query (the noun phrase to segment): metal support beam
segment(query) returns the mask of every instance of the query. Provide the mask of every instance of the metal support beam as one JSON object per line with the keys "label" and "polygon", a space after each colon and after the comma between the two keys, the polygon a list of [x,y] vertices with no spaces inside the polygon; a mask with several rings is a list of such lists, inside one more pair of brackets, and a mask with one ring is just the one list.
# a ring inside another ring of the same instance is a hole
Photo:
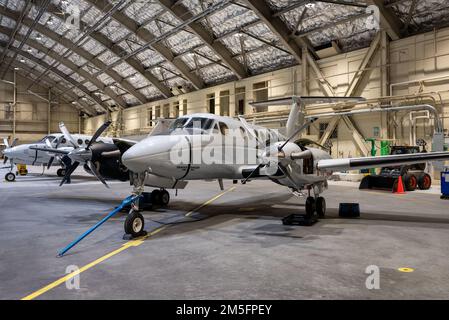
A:
{"label": "metal support beam", "polygon": [[[173,95],[169,87],[168,87],[158,80],[150,71],[146,70],[140,61],[132,57],[127,59],[126,58],[126,62],[158,89],[163,95],[166,98],[172,97]],[[91,38],[97,41],[113,53],[119,57],[124,55],[124,49],[116,44],[103,34],[97,31],[95,31],[90,34]],[[49,5],[48,10],[52,12],[63,12],[63,9],[59,6],[52,3]],[[82,31],[90,27],[83,22],[83,21],[80,21],[80,27]]]}
{"label": "metal support beam", "polygon": [[[195,22],[189,25],[191,31],[196,35],[220,58],[227,67],[234,72],[239,79],[247,78],[247,73],[244,67],[236,60],[232,58],[232,53],[228,50],[226,46],[220,42],[215,42],[213,37],[203,26],[200,22]],[[181,3],[179,1],[171,0],[158,0],[159,3],[173,15],[183,22],[187,21],[193,17],[192,13]]]}
{"label": "metal support beam", "polygon": [[[11,57],[9,61],[12,61],[12,66],[19,68],[16,72],[20,74],[23,69],[24,72],[23,77],[26,78],[30,74],[34,74],[36,77],[40,75],[35,69],[29,68],[26,64],[11,60]],[[47,83],[49,88],[56,88],[60,90],[60,91],[64,91],[66,88],[60,85],[55,81],[48,77],[41,81]],[[97,115],[97,112],[90,106],[81,102],[80,105],[84,108],[83,111],[90,115]],[[79,96],[72,92],[69,92],[65,94],[72,100],[70,101],[63,97],[63,98],[67,103],[71,103],[73,101],[79,101]],[[44,86],[48,86],[43,84],[42,84]]]}
{"label": "metal support beam", "polygon": [[326,79],[325,75],[324,75],[313,57],[312,58],[310,54],[307,50],[307,54],[306,57],[308,65],[311,67],[315,74],[320,87],[325,96],[335,96],[335,92],[333,88],[330,84]]}
{"label": "metal support beam", "polygon": [[401,30],[403,29],[403,25],[399,18],[395,14],[390,8],[384,5],[384,0],[367,0],[367,3],[371,5],[375,5],[379,8],[380,16],[380,20],[381,28],[385,30],[388,34],[392,40],[397,40],[401,38]]}
{"label": "metal support beam", "polygon": [[[151,47],[156,51],[169,63],[175,68],[187,79],[191,82],[196,89],[201,89],[205,87],[203,81],[193,73],[192,73],[187,65],[180,59],[174,59],[174,56],[170,49],[159,43],[154,43]],[[152,42],[156,38],[148,29],[139,27],[138,23],[124,14],[124,13],[117,11],[112,14],[112,18],[141,39],[146,43]],[[106,12],[112,5],[108,0],[85,0],[86,2],[91,4],[103,12]]]}
{"label": "metal support beam", "polygon": [[[72,48],[73,52],[79,55],[100,69],[104,69],[107,67],[104,63],[81,47],[79,46],[73,46],[73,42],[66,38],[62,37],[58,34],[45,27],[38,23],[35,27],[36,31],[67,48]],[[104,72],[112,78],[131,94],[135,96],[138,100],[143,99],[147,100],[141,93],[137,92],[137,90],[119,75],[116,71],[112,70],[108,70]],[[0,14],[8,17],[12,19],[16,19],[19,13],[2,6],[0,6]],[[33,20],[29,18],[25,18],[23,21],[24,26],[29,26],[33,25]],[[127,107],[126,102],[123,106],[121,107]],[[76,87],[79,87],[77,83]]]}
{"label": "metal support beam", "polygon": [[[78,85],[78,82],[71,78],[61,71],[55,68],[53,68],[45,62],[26,52],[18,50],[18,49],[13,47],[10,50],[14,51],[36,64],[40,65],[45,69],[49,69],[49,71],[55,74],[69,83],[73,85]],[[108,110],[108,106],[103,103],[100,98],[96,96],[91,94],[91,93],[86,87],[82,86],[78,86],[80,90],[84,92],[88,96],[99,105],[103,107],[106,110]],[[0,46],[5,44],[0,42]]]}
{"label": "metal support beam", "polygon": [[341,119],[340,117],[333,117],[328,124],[328,125],[325,131],[319,141],[320,146],[321,145],[324,145],[329,139],[334,131],[337,127]]}
{"label": "metal support beam", "polygon": [[361,156],[368,156],[370,151],[367,147],[365,143],[365,139],[361,133],[359,131],[355,125],[352,119],[347,116],[342,117],[342,119],[345,123],[349,130],[352,134],[352,138],[357,148],[361,154]]}
{"label": "metal support beam", "polygon": [[268,5],[264,0],[243,0],[248,6],[270,29],[281,41],[284,46],[285,46],[300,64],[302,60],[302,47],[305,43],[299,44],[294,40],[290,38],[290,31],[283,21],[279,17],[275,16],[275,12],[272,11]]}
{"label": "metal support beam", "polygon": [[[74,72],[78,74],[86,79],[96,86],[98,89],[103,91],[112,99],[119,105],[126,105],[125,101],[121,97],[117,96],[113,90],[105,86],[101,81],[96,78],[92,77],[88,72],[83,69],[78,67],[76,64],[69,60],[64,58],[52,50],[31,39],[26,40],[27,45],[41,52],[46,53],[50,57],[55,60],[59,61],[65,66]],[[11,29],[4,27],[0,26],[0,33],[9,34]],[[16,37],[18,40],[22,40],[23,36],[18,34]]]}
{"label": "metal support beam", "polygon": [[378,32],[371,44],[360,65],[349,85],[345,94],[345,96],[349,97],[354,96],[358,96],[362,93],[364,88],[361,87],[362,83],[366,84],[372,72],[371,68],[367,70],[367,69],[373,60],[380,46],[382,32]]}

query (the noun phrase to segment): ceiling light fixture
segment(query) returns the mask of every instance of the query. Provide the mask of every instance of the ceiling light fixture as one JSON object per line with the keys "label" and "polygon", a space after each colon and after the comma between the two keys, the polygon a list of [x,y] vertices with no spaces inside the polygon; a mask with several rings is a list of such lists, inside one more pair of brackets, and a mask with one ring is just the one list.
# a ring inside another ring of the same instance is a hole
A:
{"label": "ceiling light fixture", "polygon": [[308,9],[311,9],[315,7],[315,3],[314,2],[310,2],[305,5]]}

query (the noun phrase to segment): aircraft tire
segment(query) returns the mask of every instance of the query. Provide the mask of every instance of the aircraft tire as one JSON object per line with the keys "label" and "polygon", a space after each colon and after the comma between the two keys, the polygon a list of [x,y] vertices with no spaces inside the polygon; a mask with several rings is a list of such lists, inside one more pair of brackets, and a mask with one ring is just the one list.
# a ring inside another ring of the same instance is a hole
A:
{"label": "aircraft tire", "polygon": [[57,170],[57,176],[60,177],[64,177],[65,175],[66,170],[62,168],[61,168]]}
{"label": "aircraft tire", "polygon": [[326,209],[326,202],[324,198],[322,197],[318,197],[316,200],[316,211],[319,218],[323,218],[325,217]]}
{"label": "aircraft tire", "polygon": [[157,190],[153,190],[151,194],[151,200],[152,204],[156,205],[160,205],[162,204],[161,195],[161,191],[156,189]]}
{"label": "aircraft tire", "polygon": [[5,180],[8,182],[14,182],[16,178],[16,175],[14,173],[10,172],[5,175]]}
{"label": "aircraft tire", "polygon": [[170,196],[169,192],[165,190],[161,190],[160,193],[160,204],[164,207],[168,206],[169,202],[170,202]]}
{"label": "aircraft tire", "polygon": [[144,218],[139,212],[133,211],[128,214],[124,224],[125,233],[132,236],[133,237],[138,237],[143,234],[144,228]]}
{"label": "aircraft tire", "polygon": [[315,199],[312,197],[308,197],[306,200],[305,208],[306,210],[306,218],[312,218],[315,212],[315,204],[316,206]]}

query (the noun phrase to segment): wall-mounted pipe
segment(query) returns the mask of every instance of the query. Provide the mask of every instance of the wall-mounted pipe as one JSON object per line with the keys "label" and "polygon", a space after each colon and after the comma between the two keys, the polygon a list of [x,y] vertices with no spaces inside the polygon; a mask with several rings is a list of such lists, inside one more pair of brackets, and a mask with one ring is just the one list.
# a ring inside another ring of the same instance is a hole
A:
{"label": "wall-mounted pipe", "polygon": [[306,117],[307,119],[315,117],[322,118],[338,116],[349,116],[353,115],[369,113],[378,112],[395,112],[402,111],[423,110],[427,110],[431,112],[434,116],[435,122],[435,129],[438,133],[443,131],[443,125],[437,110],[436,108],[428,104],[421,104],[419,105],[400,106],[390,107],[379,107],[363,109],[344,111],[338,111],[326,113],[318,114],[311,115]]}

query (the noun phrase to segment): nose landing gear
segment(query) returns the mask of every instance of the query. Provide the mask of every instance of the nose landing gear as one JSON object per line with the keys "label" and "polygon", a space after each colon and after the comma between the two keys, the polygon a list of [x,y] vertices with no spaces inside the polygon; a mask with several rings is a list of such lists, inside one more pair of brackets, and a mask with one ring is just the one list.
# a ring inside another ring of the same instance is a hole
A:
{"label": "nose landing gear", "polygon": [[[133,186],[133,194],[141,197],[131,205],[131,209],[125,221],[124,227],[125,233],[125,238],[134,238],[144,236],[146,233],[144,229],[145,224],[143,215],[140,213],[143,208],[155,205],[164,207],[168,206],[170,199],[170,195],[168,191],[164,189],[156,189],[151,192],[151,194],[144,192],[146,173],[131,173],[131,179]],[[145,202],[142,203],[140,199]]]}
{"label": "nose landing gear", "polygon": [[8,172],[5,176],[5,180],[8,182],[14,182],[16,178],[16,175],[12,172]]}

